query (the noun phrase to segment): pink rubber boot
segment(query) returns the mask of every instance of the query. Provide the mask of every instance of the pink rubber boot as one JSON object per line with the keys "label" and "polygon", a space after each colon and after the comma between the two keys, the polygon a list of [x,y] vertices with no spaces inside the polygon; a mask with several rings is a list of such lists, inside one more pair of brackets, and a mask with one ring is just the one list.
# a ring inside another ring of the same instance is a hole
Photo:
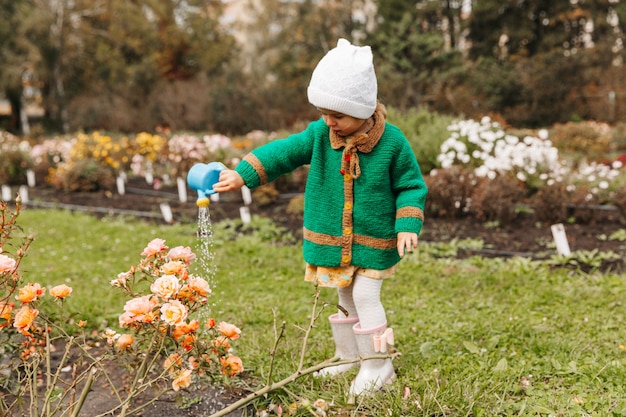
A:
{"label": "pink rubber boot", "polygon": [[[329,319],[336,349],[335,356],[343,360],[356,359],[359,357],[359,353],[356,342],[355,336],[353,330],[353,326],[358,322],[358,318],[345,318],[341,313],[337,313],[330,316]],[[315,376],[325,377],[337,375],[347,371],[357,365],[358,361],[353,363],[330,366],[317,372]]]}
{"label": "pink rubber boot", "polygon": [[[356,378],[352,383],[350,389],[350,396],[354,397],[370,391],[374,391],[379,389],[385,384],[391,384],[395,376],[394,366],[389,358],[382,359],[370,359],[362,361],[360,370]],[[387,327],[386,323],[378,327],[369,329],[362,329],[359,322],[353,328],[359,355],[362,358],[379,355],[383,355],[387,353],[387,345],[394,345],[393,330]]]}

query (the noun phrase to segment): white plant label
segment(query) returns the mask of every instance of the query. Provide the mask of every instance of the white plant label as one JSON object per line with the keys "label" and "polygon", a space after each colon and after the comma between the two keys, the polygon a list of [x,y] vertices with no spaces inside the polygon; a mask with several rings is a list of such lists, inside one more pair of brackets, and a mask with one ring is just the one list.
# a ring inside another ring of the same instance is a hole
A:
{"label": "white plant label", "polygon": [[173,216],[171,208],[168,203],[161,203],[160,206],[161,212],[164,219],[166,223],[171,223],[173,219]]}
{"label": "white plant label", "polygon": [[557,251],[559,255],[565,256],[569,256],[571,253],[564,226],[560,224],[555,224],[551,226],[551,229],[556,246]]}
{"label": "white plant label", "polygon": [[27,181],[28,186],[31,187],[35,187],[36,183],[35,171],[34,173],[34,171],[29,169],[29,170],[26,171]]}
{"label": "white plant label", "polygon": [[250,223],[251,219],[251,217],[249,209],[247,206],[244,206],[240,207],[240,216],[243,223],[246,224]]}
{"label": "white plant label", "polygon": [[116,182],[118,194],[123,195],[125,194],[125,181],[124,179],[121,175],[117,177]]}
{"label": "white plant label", "polygon": [[245,205],[250,205],[252,201],[251,191],[250,190],[247,186],[243,186],[241,189],[243,201]]}
{"label": "white plant label", "polygon": [[187,191],[186,184],[185,180],[181,177],[177,177],[177,185],[179,198],[180,202],[185,203],[187,202]]}
{"label": "white plant label", "polygon": [[11,187],[7,185],[2,185],[1,189],[2,199],[3,201],[7,202],[11,201],[12,197],[11,192]]}
{"label": "white plant label", "polygon": [[21,200],[22,203],[25,204],[29,202],[29,191],[27,186],[23,185],[19,187],[19,193]]}

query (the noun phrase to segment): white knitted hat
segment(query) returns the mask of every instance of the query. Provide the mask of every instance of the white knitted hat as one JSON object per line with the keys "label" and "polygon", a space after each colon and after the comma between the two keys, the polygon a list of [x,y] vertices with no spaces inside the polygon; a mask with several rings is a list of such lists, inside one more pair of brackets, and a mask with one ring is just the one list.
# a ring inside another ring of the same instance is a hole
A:
{"label": "white knitted hat", "polygon": [[307,92],[309,102],[317,107],[334,111],[361,119],[366,119],[372,116],[376,108],[377,100],[377,81],[374,69],[372,52],[369,46],[358,47],[351,44],[345,39],[339,39],[337,47],[331,50],[322,58],[313,72]]}

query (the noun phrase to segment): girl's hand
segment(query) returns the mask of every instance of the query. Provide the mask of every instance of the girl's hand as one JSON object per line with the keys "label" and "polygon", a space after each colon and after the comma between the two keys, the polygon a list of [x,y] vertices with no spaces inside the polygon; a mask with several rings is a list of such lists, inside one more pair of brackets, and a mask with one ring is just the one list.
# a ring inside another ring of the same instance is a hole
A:
{"label": "girl's hand", "polygon": [[225,170],[220,172],[219,182],[215,183],[213,187],[214,191],[219,193],[241,189],[245,185],[244,181],[239,173],[233,170]]}
{"label": "girl's hand", "polygon": [[397,235],[397,249],[400,257],[403,257],[407,252],[411,252],[418,247],[418,236],[416,233],[406,232],[399,232]]}

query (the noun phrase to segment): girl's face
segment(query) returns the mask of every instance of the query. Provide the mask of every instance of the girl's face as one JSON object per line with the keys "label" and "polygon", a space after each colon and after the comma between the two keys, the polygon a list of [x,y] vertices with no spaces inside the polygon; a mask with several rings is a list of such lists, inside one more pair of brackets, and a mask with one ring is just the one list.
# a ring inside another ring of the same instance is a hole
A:
{"label": "girl's face", "polygon": [[331,129],[338,135],[344,137],[352,135],[362,127],[366,121],[366,119],[360,119],[330,110],[322,109],[318,109],[321,113],[323,119],[327,126]]}

